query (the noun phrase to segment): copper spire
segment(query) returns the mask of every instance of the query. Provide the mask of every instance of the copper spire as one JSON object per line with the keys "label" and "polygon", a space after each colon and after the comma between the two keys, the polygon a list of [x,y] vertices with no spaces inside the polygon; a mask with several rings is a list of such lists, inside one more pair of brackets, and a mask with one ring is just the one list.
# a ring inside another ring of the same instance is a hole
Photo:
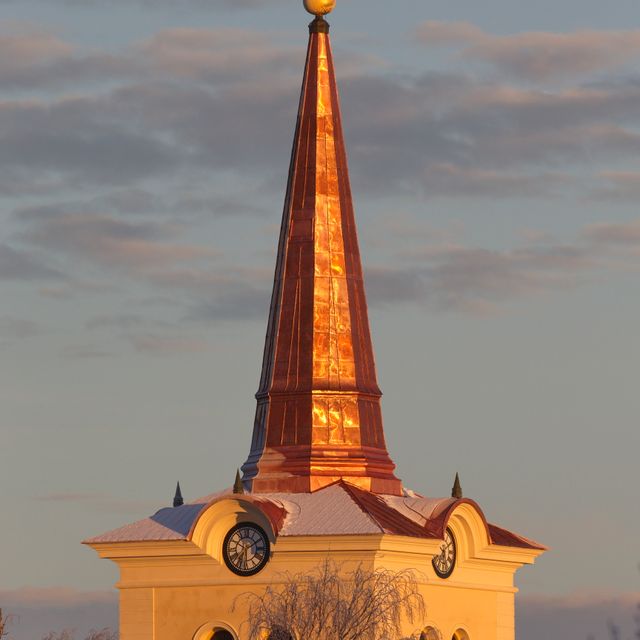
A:
{"label": "copper spire", "polygon": [[401,494],[401,482],[394,475],[394,466],[386,449],[371,338],[335,76],[327,22],[319,16],[310,24],[310,36],[283,218],[261,378],[251,451],[243,468],[245,484],[254,492],[310,492],[342,479],[376,493]]}

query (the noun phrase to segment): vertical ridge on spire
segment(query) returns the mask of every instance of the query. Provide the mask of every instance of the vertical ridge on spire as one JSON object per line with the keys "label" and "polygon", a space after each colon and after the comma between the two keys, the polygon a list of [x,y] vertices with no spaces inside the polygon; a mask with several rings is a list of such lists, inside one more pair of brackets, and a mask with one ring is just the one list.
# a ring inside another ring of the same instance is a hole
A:
{"label": "vertical ridge on spire", "polygon": [[289,175],[266,341],[251,452],[243,468],[245,484],[254,492],[311,492],[342,478],[372,492],[401,494],[401,484],[393,472],[395,467],[386,449],[374,359],[337,90],[327,21],[318,16],[310,25],[310,37]]}

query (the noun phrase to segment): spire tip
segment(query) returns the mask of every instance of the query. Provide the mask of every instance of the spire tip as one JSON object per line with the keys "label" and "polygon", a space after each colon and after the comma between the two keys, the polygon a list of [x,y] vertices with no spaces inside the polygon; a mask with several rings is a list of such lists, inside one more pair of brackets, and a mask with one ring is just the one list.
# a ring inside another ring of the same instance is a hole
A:
{"label": "spire tip", "polygon": [[325,15],[329,13],[334,9],[336,4],[336,0],[303,0],[304,6],[307,11],[312,14],[317,16],[321,16]]}
{"label": "spire tip", "polygon": [[458,472],[456,474],[454,484],[452,490],[452,497],[458,499],[463,499],[463,493],[460,480]]}
{"label": "spire tip", "polygon": [[239,470],[237,470],[236,477],[234,484],[233,491],[234,494],[244,494],[245,492],[244,487]]}
{"label": "spire tip", "polygon": [[175,495],[173,501],[173,507],[175,508],[183,505],[184,503],[183,497],[182,497],[180,484],[178,481],[177,483]]}

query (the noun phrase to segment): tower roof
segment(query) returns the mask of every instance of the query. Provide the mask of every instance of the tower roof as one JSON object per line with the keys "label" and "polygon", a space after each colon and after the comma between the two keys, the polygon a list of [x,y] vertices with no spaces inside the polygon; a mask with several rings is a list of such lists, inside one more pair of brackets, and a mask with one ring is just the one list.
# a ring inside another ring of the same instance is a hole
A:
{"label": "tower roof", "polygon": [[314,491],[341,479],[373,492],[399,495],[402,489],[386,447],[364,286],[328,24],[320,15],[310,24],[310,37],[287,188],[261,378],[251,452],[243,468],[245,485],[254,493]]}
{"label": "tower roof", "polygon": [[376,495],[344,482],[340,481],[313,493],[263,493],[258,496],[246,495],[240,497],[230,489],[201,498],[178,508],[165,508],[147,518],[84,541],[88,545],[190,540],[196,522],[208,508],[220,501],[231,500],[249,501],[264,514],[272,524],[278,537],[313,536],[375,535],[383,534],[416,538],[442,540],[453,513],[461,506],[470,506],[477,514],[485,530],[488,544],[540,552],[546,549],[543,545],[498,526],[488,523],[480,507],[472,499],[428,498],[407,490],[405,496]]}

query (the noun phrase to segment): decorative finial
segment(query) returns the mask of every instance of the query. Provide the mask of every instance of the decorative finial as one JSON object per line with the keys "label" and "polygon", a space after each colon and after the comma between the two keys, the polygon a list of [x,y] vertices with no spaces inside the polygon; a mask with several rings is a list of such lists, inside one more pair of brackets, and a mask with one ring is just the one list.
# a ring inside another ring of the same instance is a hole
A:
{"label": "decorative finial", "polygon": [[334,9],[336,4],[336,0],[303,0],[305,9],[310,13],[317,16],[321,16],[325,15],[329,13]]}
{"label": "decorative finial", "polygon": [[456,473],[454,484],[452,490],[452,497],[458,499],[463,499],[463,493],[460,481],[459,475],[460,474]]}
{"label": "decorative finial", "polygon": [[244,491],[244,486],[240,475],[240,471],[238,470],[237,472],[233,490],[234,495],[235,494],[244,494],[245,490]]}
{"label": "decorative finial", "polygon": [[175,508],[183,505],[184,501],[181,492],[180,484],[178,481],[175,494],[173,501],[173,507]]}

